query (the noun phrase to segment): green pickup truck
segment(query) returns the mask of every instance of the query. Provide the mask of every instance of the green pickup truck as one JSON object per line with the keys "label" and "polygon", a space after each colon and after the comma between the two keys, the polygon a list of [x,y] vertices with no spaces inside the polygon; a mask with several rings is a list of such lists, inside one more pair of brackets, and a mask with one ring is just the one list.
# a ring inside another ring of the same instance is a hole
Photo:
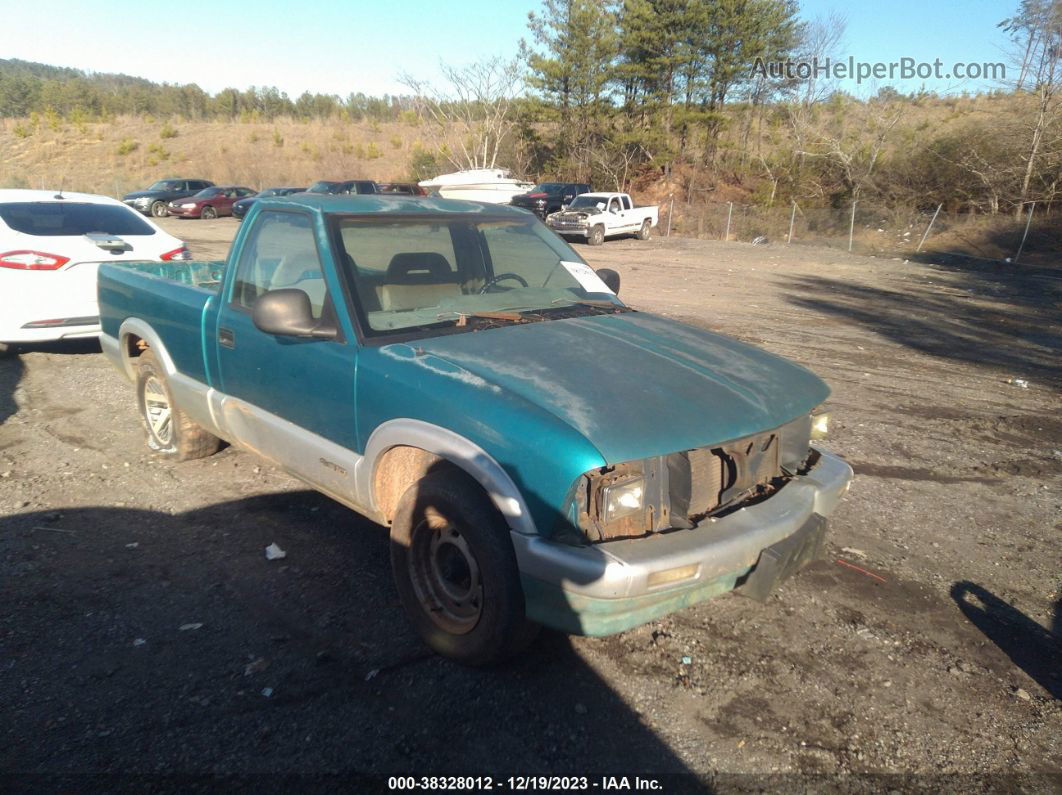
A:
{"label": "green pickup truck", "polygon": [[731,339],[630,308],[619,300],[616,272],[593,270],[540,220],[516,208],[443,199],[301,195],[257,201],[238,233],[227,261],[101,266],[98,285],[103,350],[133,383],[150,447],[178,461],[211,455],[223,439],[270,460],[320,491],[390,529],[392,567],[398,592],[416,630],[437,652],[468,664],[488,664],[522,649],[540,624],[579,634],[613,634],[732,589],[759,598],[822,551],[826,519],[846,491],[853,472],[843,460],[809,444],[826,431],[826,385],[805,368]]}

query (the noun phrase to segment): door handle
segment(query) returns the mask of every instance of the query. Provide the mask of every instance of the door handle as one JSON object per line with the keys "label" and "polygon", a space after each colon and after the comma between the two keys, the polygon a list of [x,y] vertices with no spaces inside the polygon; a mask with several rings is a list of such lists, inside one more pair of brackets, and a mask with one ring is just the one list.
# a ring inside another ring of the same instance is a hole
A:
{"label": "door handle", "polygon": [[234,333],[232,330],[225,328],[219,328],[218,335],[218,341],[220,345],[229,348],[235,348],[235,338]]}

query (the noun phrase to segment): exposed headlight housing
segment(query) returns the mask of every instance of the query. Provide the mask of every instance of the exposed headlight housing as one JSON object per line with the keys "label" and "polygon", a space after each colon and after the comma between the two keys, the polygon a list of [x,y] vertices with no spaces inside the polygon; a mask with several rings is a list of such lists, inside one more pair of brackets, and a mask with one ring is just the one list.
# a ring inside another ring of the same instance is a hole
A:
{"label": "exposed headlight housing", "polygon": [[830,413],[826,411],[818,410],[811,414],[811,431],[810,438],[813,440],[821,440],[826,438],[828,433]]}
{"label": "exposed headlight housing", "polygon": [[645,485],[644,478],[640,476],[634,476],[624,481],[612,484],[601,489],[601,509],[602,518],[605,524],[610,524],[615,521],[631,515],[644,512],[645,502]]}

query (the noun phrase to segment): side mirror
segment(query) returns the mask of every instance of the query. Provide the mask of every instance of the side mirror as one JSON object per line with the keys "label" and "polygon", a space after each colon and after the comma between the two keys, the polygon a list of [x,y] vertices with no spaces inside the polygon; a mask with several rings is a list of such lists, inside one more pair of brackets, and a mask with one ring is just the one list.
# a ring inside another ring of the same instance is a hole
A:
{"label": "side mirror", "polygon": [[596,269],[596,273],[610,290],[617,296],[620,290],[620,274],[615,270],[607,268]]}
{"label": "side mirror", "polygon": [[252,313],[253,321],[256,327],[267,334],[305,338],[334,339],[338,336],[338,330],[334,324],[314,319],[308,293],[296,288],[284,288],[269,291],[260,296],[254,303]]}

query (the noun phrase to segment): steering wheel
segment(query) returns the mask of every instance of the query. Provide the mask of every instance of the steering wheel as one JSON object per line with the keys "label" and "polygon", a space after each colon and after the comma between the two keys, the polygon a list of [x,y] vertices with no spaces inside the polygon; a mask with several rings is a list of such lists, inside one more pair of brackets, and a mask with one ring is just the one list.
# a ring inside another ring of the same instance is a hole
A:
{"label": "steering wheel", "polygon": [[504,273],[493,276],[479,291],[480,295],[487,293],[492,286],[501,281],[508,279],[514,280],[518,282],[525,288],[529,286],[525,279],[520,275],[513,273]]}

